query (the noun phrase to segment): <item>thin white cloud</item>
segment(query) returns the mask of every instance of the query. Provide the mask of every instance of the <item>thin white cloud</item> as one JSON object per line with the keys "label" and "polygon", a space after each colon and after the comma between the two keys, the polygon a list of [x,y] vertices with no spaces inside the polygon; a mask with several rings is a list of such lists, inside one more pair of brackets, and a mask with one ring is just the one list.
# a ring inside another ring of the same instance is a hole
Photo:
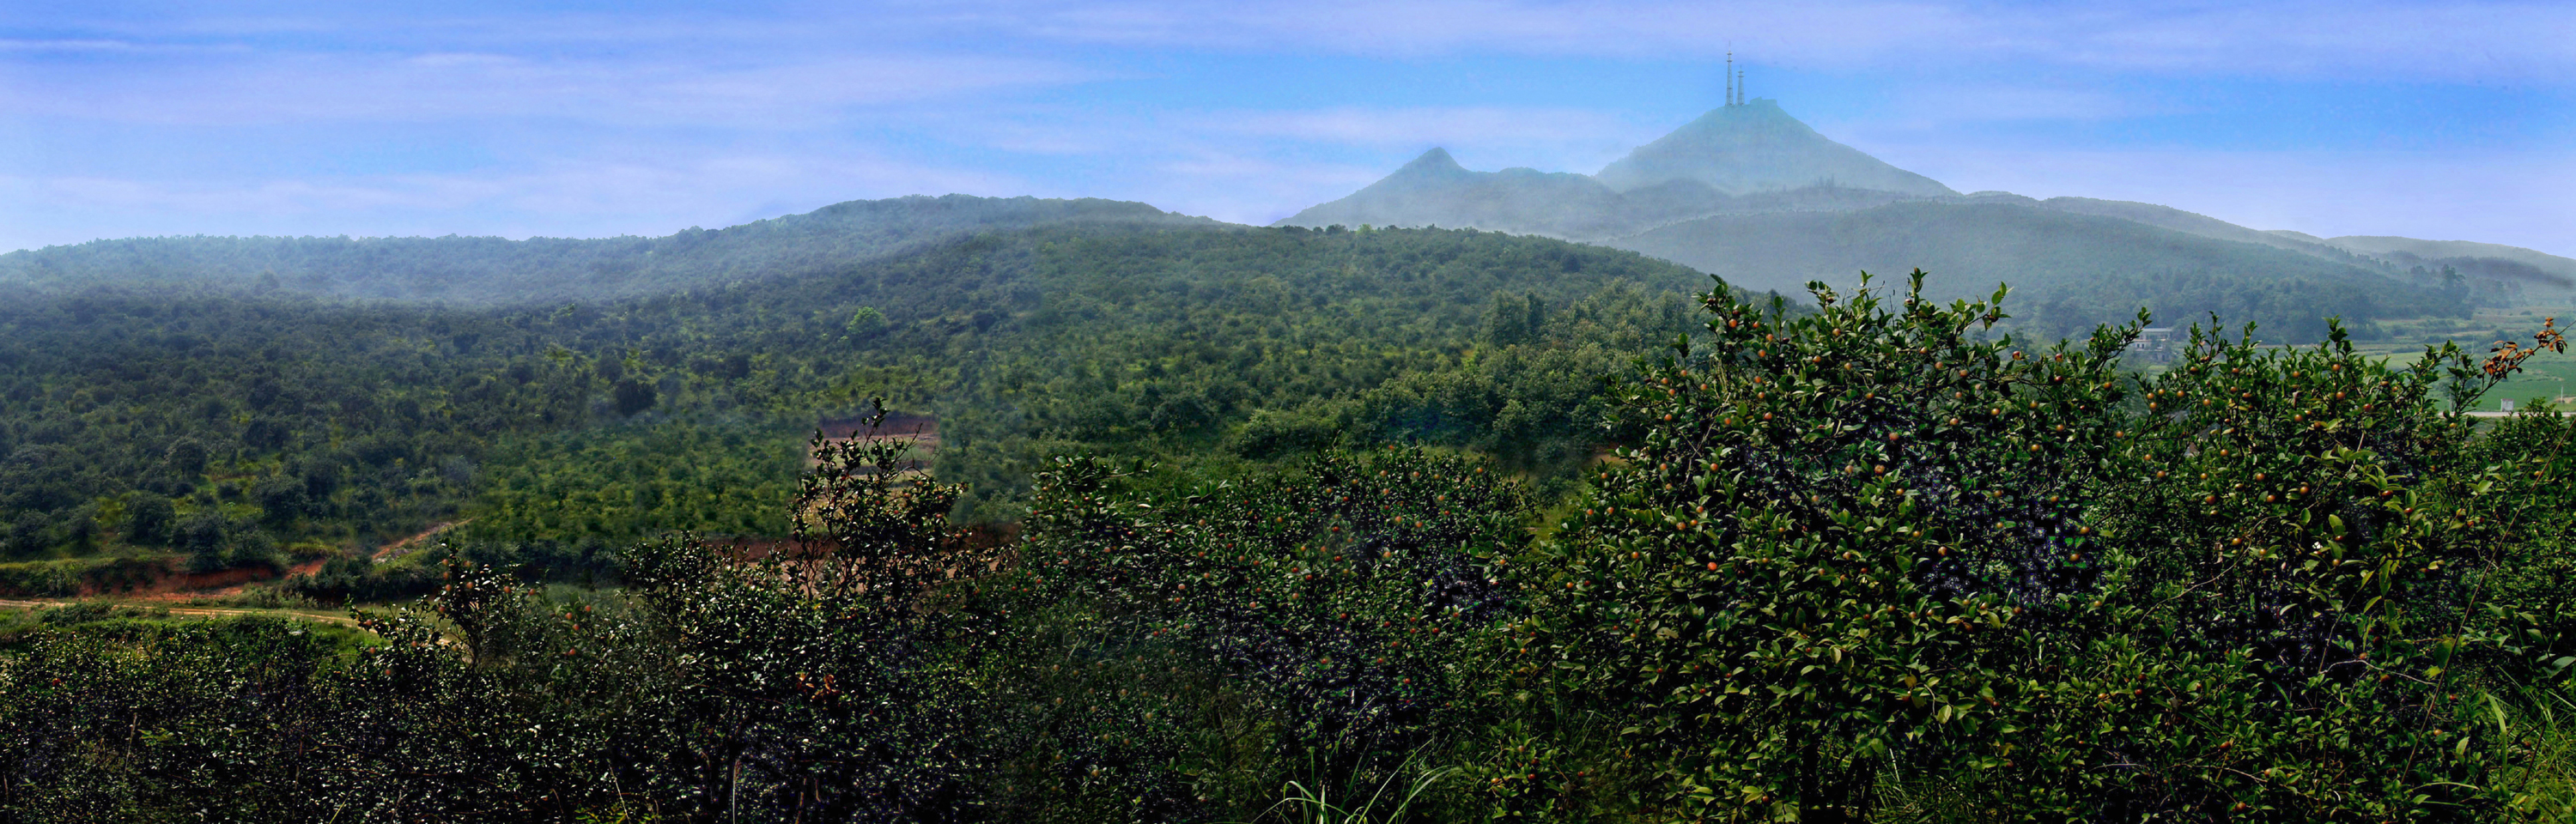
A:
{"label": "thin white cloud", "polygon": [[148,50],[151,46],[113,39],[24,39],[0,38],[0,52],[136,52]]}
{"label": "thin white cloud", "polygon": [[2576,66],[2576,6],[2560,3],[2306,2],[2179,6],[2134,3],[1996,4],[1831,0],[1793,4],[1680,0],[1549,3],[1508,0],[1449,0],[1396,4],[1349,0],[1210,4],[1144,1],[1038,0],[966,6],[938,18],[958,30],[1004,32],[1025,38],[1136,46],[1287,51],[1309,49],[1388,55],[1500,53],[1706,59],[1728,49],[1769,64],[1821,71],[2035,62],[2113,70],[2150,70],[2221,74],[2453,79],[2507,75],[2540,82],[2561,82]]}
{"label": "thin white cloud", "polygon": [[1460,152],[1462,162],[1528,166],[1551,169],[1595,166],[1654,136],[1670,124],[1638,125],[1609,112],[1563,107],[1340,107],[1323,109],[1115,110],[1050,105],[910,111],[916,130],[939,134],[951,141],[1011,153],[1047,156],[1191,157],[1211,152],[1234,154],[1260,150],[1291,156],[1361,151],[1400,159],[1438,145]]}
{"label": "thin white cloud", "polygon": [[1901,47],[1915,38],[1955,38],[1973,29],[1973,20],[1935,3],[1854,0],[1800,4],[1796,6],[1683,2],[1537,3],[1502,0],[1442,0],[1397,4],[1344,0],[1233,3],[1220,6],[1171,2],[1082,2],[1043,0],[972,7],[946,18],[951,27],[1013,33],[1032,38],[1128,45],[1264,50],[1323,49],[1362,54],[1423,55],[1471,52],[1672,57],[1714,55],[1733,44],[1767,42],[1821,57],[1859,55]]}
{"label": "thin white cloud", "polygon": [[92,176],[0,177],[0,249],[23,248],[109,237],[179,234],[269,234],[589,236],[668,232],[691,225],[720,226],[761,205],[792,202],[816,206],[844,200],[930,193],[1018,194],[1031,188],[1023,179],[985,171],[936,167],[845,149],[807,154],[751,153],[658,163],[644,157],[555,163],[527,169],[475,173],[215,181],[117,178]]}
{"label": "thin white cloud", "polygon": [[0,66],[0,105],[13,117],[64,117],[136,123],[241,125],[270,123],[415,122],[493,118],[540,118],[628,125],[672,125],[767,129],[807,127],[829,122],[849,107],[918,101],[1012,88],[1079,83],[1107,75],[1056,61],[972,55],[864,54],[819,56],[793,61],[714,66],[658,59],[542,59],[491,53],[436,52],[419,54],[264,54],[253,57],[125,68],[52,64]]}
{"label": "thin white cloud", "polygon": [[2135,95],[2121,95],[2090,89],[2055,86],[2021,86],[1978,83],[1932,89],[1917,88],[1881,115],[1883,126],[1914,127],[1971,122],[2054,120],[2104,120],[2167,113],[2174,109],[2138,99]]}
{"label": "thin white cloud", "polygon": [[1341,107],[1317,110],[1273,112],[1228,112],[1209,116],[1203,123],[1214,131],[1345,144],[1422,146],[1469,141],[1480,146],[1513,145],[1553,145],[1630,139],[1638,130],[1607,112],[1565,108],[1460,107],[1375,108]]}
{"label": "thin white cloud", "polygon": [[[2110,120],[2159,112],[2151,92],[2105,92],[2082,78],[2138,74],[2498,83],[2566,89],[2576,77],[2576,5],[2552,3],[2260,3],[2185,7],[2109,2],[2027,5],[1899,0],[1820,0],[1792,5],[1677,0],[1177,3],[1166,0],[943,0],[776,13],[463,11],[397,18],[372,10],[258,17],[126,16],[89,25],[23,25],[27,12],[0,12],[0,30],[71,34],[0,40],[0,138],[78,119],[152,139],[352,123],[455,124],[451,156],[498,156],[475,170],[426,174],[297,174],[283,157],[209,155],[201,178],[123,171],[119,162],[66,154],[0,163],[0,245],[170,232],[611,234],[717,224],[779,204],[949,191],[1136,199],[1174,210],[1260,224],[1350,192],[1429,145],[1446,145],[1470,167],[1589,171],[1692,114],[1539,106],[1407,105],[1401,95],[1370,94],[1379,104],[1263,110],[1053,91],[1218,54],[1430,60],[1491,55],[1709,61],[1731,47],[1760,71],[1783,66],[1897,92],[1868,125],[1818,122],[1831,136],[1957,187],[2158,201],[2265,228],[2466,237],[2569,253],[2576,174],[2550,155],[2515,158],[1999,150],[1942,137],[1952,125],[1991,121]],[[941,160],[918,168],[897,145]]]}
{"label": "thin white cloud", "polygon": [[2096,16],[2032,15],[2015,52],[2036,58],[2115,69],[2163,69],[2259,75],[2276,74],[2310,77],[2449,80],[2504,77],[2564,82],[2563,70],[2576,65],[2576,8],[2562,3],[2367,3],[2298,2],[2287,3],[2162,7],[2148,3]]}
{"label": "thin white cloud", "polygon": [[1730,49],[1766,64],[1820,71],[2034,63],[2115,71],[2162,71],[2225,75],[2447,80],[2507,77],[2557,85],[2576,72],[2576,4],[2557,2],[2328,1],[2169,4],[2102,1],[2041,4],[1916,0],[1814,0],[1792,4],[1746,0],[1596,0],[1588,3],[1529,0],[1243,0],[1221,4],[1176,0],[923,0],[777,12],[639,12],[610,15],[554,11],[310,14],[299,16],[132,16],[89,24],[107,42],[202,41],[318,34],[395,52],[429,44],[526,54],[602,49],[615,53],[722,54],[754,49],[782,55],[913,50],[930,41],[964,46],[1078,44],[1167,49],[1405,56],[1496,54],[1708,59]]}

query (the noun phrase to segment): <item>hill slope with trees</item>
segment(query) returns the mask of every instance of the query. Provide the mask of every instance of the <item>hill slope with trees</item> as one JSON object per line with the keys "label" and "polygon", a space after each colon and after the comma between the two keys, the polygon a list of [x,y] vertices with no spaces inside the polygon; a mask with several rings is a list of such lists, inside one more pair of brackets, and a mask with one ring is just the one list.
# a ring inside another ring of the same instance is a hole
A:
{"label": "hill slope with trees", "polygon": [[535,304],[609,300],[757,280],[911,250],[966,234],[1056,223],[1213,225],[1215,221],[1166,213],[1143,204],[1092,199],[985,198],[952,195],[846,202],[809,212],[714,230],[694,228],[663,237],[509,240],[491,237],[389,238],[307,237],[171,237],[104,240],[0,255],[0,283],[56,292],[100,286],[198,287],[259,294],[281,292],[326,297],[481,305]]}
{"label": "hill slope with trees", "polygon": [[2378,338],[2377,320],[2465,317],[2470,305],[2515,305],[2532,296],[2563,294],[2571,280],[2551,267],[2566,260],[2508,247],[2384,239],[2325,239],[2257,230],[2154,204],[2062,197],[2043,201],[1998,191],[1965,195],[1825,138],[1766,99],[1716,109],[1592,175],[1513,169],[1473,172],[1436,148],[1353,194],[1302,210],[1279,225],[1450,226],[1557,237],[1634,250],[1718,274],[1752,289],[1797,290],[1812,278],[1849,287],[1865,271],[1889,275],[1919,266],[1935,273],[1930,292],[1945,299],[1989,295],[1995,283],[2009,281],[2031,298],[2020,329],[2043,336],[2075,335],[2095,324],[2125,320],[2144,307],[2168,323],[2220,314],[2231,322],[2253,320],[2282,340],[2316,341],[2328,317],[2341,316],[2364,338]]}
{"label": "hill slope with trees", "polygon": [[657,296],[541,307],[478,308],[335,300],[281,293],[93,287],[67,293],[21,290],[0,301],[0,516],[8,559],[26,563],[127,551],[178,551],[200,566],[266,565],[363,549],[447,520],[473,520],[463,534],[585,556],[613,542],[678,528],[759,536],[784,532],[779,506],[799,469],[798,443],[822,421],[849,417],[873,395],[939,422],[941,472],[971,484],[959,514],[982,520],[1016,518],[1033,469],[1064,452],[1174,457],[1214,465],[1284,458],[1339,444],[1414,442],[1478,449],[1532,468],[1572,459],[1602,437],[1596,378],[1688,328],[1685,291],[1706,283],[1705,275],[1628,252],[1470,231],[1336,231],[1173,225],[1158,218],[1136,223],[1062,223],[958,237],[900,254],[815,265],[782,254],[778,270]]}
{"label": "hill slope with trees", "polygon": [[[273,619],[193,621],[85,604],[0,620],[0,813],[9,820],[938,821],[1544,821],[2548,821],[2569,811],[2576,606],[2569,569],[2572,418],[2532,413],[2480,428],[2457,412],[2536,352],[2564,350],[2555,329],[2483,359],[2453,347],[2393,365],[2340,338],[2295,350],[2194,333],[2171,371],[2142,377],[2118,365],[2134,327],[2040,347],[1994,333],[2003,307],[1907,293],[1820,296],[1814,312],[1712,294],[1696,335],[1604,384],[1630,441],[1556,494],[1517,481],[1496,461],[1423,449],[1336,450],[1242,473],[1169,476],[1125,458],[1050,461],[1020,536],[998,540],[953,521],[959,489],[907,474],[899,443],[826,446],[782,509],[804,514],[789,540],[757,559],[723,543],[665,540],[626,544],[621,589],[567,590],[459,559],[420,600],[360,613],[365,636]],[[1442,237],[1397,244],[1332,252],[1440,254]]]}
{"label": "hill slope with trees", "polygon": [[2023,295],[2021,329],[2042,338],[2077,335],[2099,323],[2123,320],[2145,307],[2162,323],[2185,324],[2214,312],[2230,323],[2256,321],[2271,339],[2305,343],[2323,339],[2326,318],[2340,316],[2367,339],[2377,319],[2468,315],[2460,295],[2401,280],[2359,266],[2257,244],[2216,239],[2123,219],[2006,202],[1964,203],[1912,201],[1865,209],[1718,216],[1680,223],[1606,243],[1690,265],[1756,290],[1793,288],[1811,278],[1848,286],[1862,271],[1885,273],[1919,267],[1932,272],[1925,293],[1943,301],[1986,295],[2008,282]]}

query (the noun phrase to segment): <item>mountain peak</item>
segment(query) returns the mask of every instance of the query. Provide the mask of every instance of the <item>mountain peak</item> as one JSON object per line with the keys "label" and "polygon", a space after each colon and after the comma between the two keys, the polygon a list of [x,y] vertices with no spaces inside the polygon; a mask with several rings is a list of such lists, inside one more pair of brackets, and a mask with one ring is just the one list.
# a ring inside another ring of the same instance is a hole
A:
{"label": "mountain peak", "polygon": [[1625,192],[1678,181],[1692,181],[1729,195],[1820,186],[1880,190],[1920,196],[1949,196],[1958,194],[1936,181],[1895,167],[1848,146],[1830,140],[1786,112],[1773,99],[1763,98],[1715,109],[1602,169],[1595,177],[1614,190]]}
{"label": "mountain peak", "polygon": [[1443,148],[1429,149],[1386,177],[1343,198],[1309,208],[1281,221],[1292,226],[1371,225],[1468,227],[1569,238],[1613,238],[1677,221],[1728,212],[1859,208],[1904,200],[1957,195],[1941,184],[1891,166],[1822,136],[1766,98],[1710,111],[1603,170],[1599,177],[1512,167],[1497,172],[1469,171]]}
{"label": "mountain peak", "polygon": [[1399,171],[1466,171],[1443,147],[1434,147],[1403,166]]}
{"label": "mountain peak", "polygon": [[1450,185],[1478,175],[1464,168],[1445,149],[1435,147],[1422,154],[1376,184],[1382,187],[1405,188]]}

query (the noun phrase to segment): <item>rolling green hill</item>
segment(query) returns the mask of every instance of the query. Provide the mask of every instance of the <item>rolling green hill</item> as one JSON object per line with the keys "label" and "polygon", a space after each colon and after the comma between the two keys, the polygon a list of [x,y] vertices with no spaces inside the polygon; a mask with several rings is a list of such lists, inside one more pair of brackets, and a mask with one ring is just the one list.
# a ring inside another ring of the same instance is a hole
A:
{"label": "rolling green hill", "polygon": [[805,213],[715,230],[694,228],[663,237],[509,240],[491,237],[389,238],[307,237],[171,237],[104,240],[0,255],[0,283],[56,292],[99,286],[196,286],[251,293],[283,292],[331,297],[500,305],[593,301],[653,294],[780,276],[900,252],[968,233],[1059,223],[1211,225],[1214,221],[1165,213],[1144,204],[1090,199],[985,198],[953,195],[848,202]]}
{"label": "rolling green hill", "polygon": [[2459,297],[2394,279],[2373,270],[2273,247],[2206,237],[2124,219],[2007,202],[1967,203],[1913,201],[1866,209],[1721,216],[1683,222],[1607,243],[1702,269],[1752,289],[1786,289],[1810,279],[1850,285],[1862,271],[1895,276],[1918,266],[1933,273],[1926,291],[1943,300],[1988,295],[2002,282],[2017,290],[2021,327],[2050,338],[2066,335],[2151,308],[2160,323],[2186,324],[2215,312],[2230,323],[2252,321],[2295,343],[2319,339],[2327,317],[2340,316],[2366,333],[2373,319],[2467,315]]}
{"label": "rolling green hill", "polygon": [[2463,241],[2439,241],[2387,236],[2346,236],[2322,240],[2321,242],[2358,253],[2386,257],[2397,260],[2488,259],[2506,260],[2528,266],[2548,276],[2563,280],[2576,279],[2576,260],[2508,245]]}
{"label": "rolling green hill", "polygon": [[[955,237],[892,254],[822,261],[742,242],[728,278],[679,292],[553,306],[456,307],[205,288],[174,293],[148,285],[18,288],[0,300],[0,561],[30,562],[126,550],[182,552],[201,566],[272,565],[375,545],[443,521],[472,520],[462,536],[576,552],[668,529],[775,535],[799,464],[799,443],[821,421],[851,417],[871,394],[939,421],[938,470],[973,485],[961,515],[1014,518],[1031,470],[1049,456],[1074,451],[1166,459],[1216,470],[1342,444],[1413,442],[1477,449],[1534,468],[1586,453],[1604,435],[1597,380],[1693,326],[1685,293],[1710,283],[1701,273],[1624,251],[1484,232],[1269,229],[1177,222],[1155,213],[1135,222],[1069,221]],[[471,240],[422,240],[423,264],[462,268],[494,247]],[[809,252],[837,241],[818,232],[798,239]]]}

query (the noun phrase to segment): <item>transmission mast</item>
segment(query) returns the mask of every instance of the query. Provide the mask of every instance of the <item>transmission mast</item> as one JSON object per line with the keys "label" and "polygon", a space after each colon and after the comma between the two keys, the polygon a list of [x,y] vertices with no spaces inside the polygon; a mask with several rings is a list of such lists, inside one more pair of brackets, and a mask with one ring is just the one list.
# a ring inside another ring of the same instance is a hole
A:
{"label": "transmission mast", "polygon": [[1732,55],[1731,50],[1726,53],[1726,70],[1725,79],[1727,84],[1725,100],[1723,105],[1729,107],[1736,105],[1737,90],[1735,85],[1737,76],[1732,64]]}

